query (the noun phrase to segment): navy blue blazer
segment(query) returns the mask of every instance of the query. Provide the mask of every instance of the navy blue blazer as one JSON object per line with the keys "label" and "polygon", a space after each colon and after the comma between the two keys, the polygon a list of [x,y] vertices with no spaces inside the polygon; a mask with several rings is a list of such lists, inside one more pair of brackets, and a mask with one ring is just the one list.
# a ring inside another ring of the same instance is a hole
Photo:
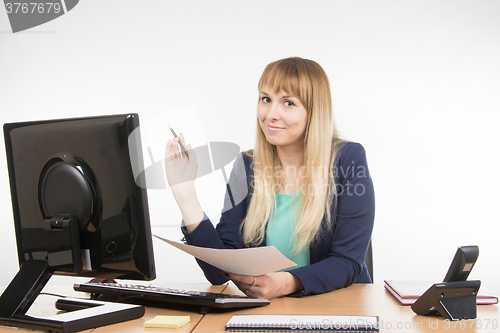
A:
{"label": "navy blue blazer", "polygon": [[[340,149],[337,159],[332,171],[337,189],[337,194],[331,207],[331,216],[335,219],[332,227],[322,223],[319,239],[310,245],[310,265],[288,270],[302,281],[303,291],[288,296],[298,296],[324,293],[348,286],[354,283],[372,283],[365,263],[365,259],[373,228],[375,209],[374,189],[368,168],[365,151],[361,144],[347,141]],[[206,215],[204,220],[189,234],[185,227],[181,228],[187,243],[193,245],[211,248],[227,249],[244,248],[240,236],[239,229],[247,210],[252,195],[251,182],[253,172],[251,159],[245,152],[241,156],[244,162],[249,191],[234,207],[222,213],[221,219],[215,228]],[[213,284],[223,284],[229,280],[221,274],[221,270],[202,261],[197,259],[199,265],[202,269],[207,279]],[[238,176],[234,167],[230,177],[229,184]],[[259,246],[266,245],[265,240]],[[226,192],[226,202],[229,196]]]}

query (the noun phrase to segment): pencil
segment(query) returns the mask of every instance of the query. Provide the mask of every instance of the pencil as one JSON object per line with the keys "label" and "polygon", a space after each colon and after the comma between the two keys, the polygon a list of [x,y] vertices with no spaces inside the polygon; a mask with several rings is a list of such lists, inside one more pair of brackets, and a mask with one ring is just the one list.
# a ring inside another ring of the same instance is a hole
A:
{"label": "pencil", "polygon": [[[178,142],[182,150],[185,154],[188,159],[189,159],[189,157],[187,151],[180,140],[180,138]],[[170,130],[174,136],[175,138],[179,138],[178,137],[175,132],[169,124],[168,126]]]}

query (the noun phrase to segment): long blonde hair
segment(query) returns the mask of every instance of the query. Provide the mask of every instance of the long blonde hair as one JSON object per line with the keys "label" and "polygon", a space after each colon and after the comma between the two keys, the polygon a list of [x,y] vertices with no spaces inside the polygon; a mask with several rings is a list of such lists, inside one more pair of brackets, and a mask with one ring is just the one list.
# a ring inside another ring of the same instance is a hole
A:
{"label": "long blonde hair", "polygon": [[[335,185],[332,168],[340,141],[333,117],[330,87],[327,75],[318,63],[310,60],[294,57],[280,60],[269,64],[265,69],[259,81],[258,88],[260,92],[264,88],[271,89],[276,93],[283,91],[298,98],[307,111],[307,123],[304,141],[305,176],[301,188],[302,198],[299,213],[291,240],[295,240],[294,253],[299,253],[307,248],[313,241],[319,237],[319,232],[323,219],[331,226],[332,218],[330,211],[335,193]],[[267,223],[275,204],[275,189],[279,187],[279,174],[281,166],[276,147],[268,142],[257,120],[257,131],[256,144],[252,154],[254,175],[253,182],[253,192],[246,216],[240,228],[242,239],[246,246],[258,245],[264,240]]]}

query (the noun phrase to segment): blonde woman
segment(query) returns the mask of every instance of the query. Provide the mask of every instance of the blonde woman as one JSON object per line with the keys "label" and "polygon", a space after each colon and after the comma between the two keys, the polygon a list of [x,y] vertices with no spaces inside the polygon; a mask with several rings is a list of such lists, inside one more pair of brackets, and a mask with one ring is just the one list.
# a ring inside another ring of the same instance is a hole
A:
{"label": "blonde woman", "polygon": [[[259,81],[259,100],[257,110],[257,136],[255,149],[241,154],[235,161],[229,182],[226,205],[231,204],[229,209],[224,209],[216,229],[204,213],[197,198],[194,183],[197,168],[196,155],[182,137],[168,142],[166,148],[166,173],[175,199],[183,216],[182,230],[188,244],[213,248],[238,248],[273,245],[299,265],[289,270],[260,276],[247,276],[224,272],[201,261],[197,261],[212,284],[221,284],[230,279],[249,296],[268,299],[284,295],[295,296],[324,293],[356,283],[367,283],[371,282],[364,260],[372,233],[375,206],[373,185],[369,173],[364,149],[360,144],[341,140],[338,136],[333,117],[329,81],[323,69],[314,61],[295,57],[273,62],[266,67]],[[182,158],[178,145],[179,140],[187,147],[189,158]]]}

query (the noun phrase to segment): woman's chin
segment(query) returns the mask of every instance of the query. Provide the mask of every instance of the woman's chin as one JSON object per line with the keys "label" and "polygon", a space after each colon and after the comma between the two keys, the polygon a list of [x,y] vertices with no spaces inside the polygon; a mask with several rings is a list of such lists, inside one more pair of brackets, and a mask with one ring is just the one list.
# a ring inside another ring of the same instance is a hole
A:
{"label": "woman's chin", "polygon": [[267,138],[268,143],[272,145],[278,146],[282,145],[281,144],[280,140],[277,140],[273,138]]}

